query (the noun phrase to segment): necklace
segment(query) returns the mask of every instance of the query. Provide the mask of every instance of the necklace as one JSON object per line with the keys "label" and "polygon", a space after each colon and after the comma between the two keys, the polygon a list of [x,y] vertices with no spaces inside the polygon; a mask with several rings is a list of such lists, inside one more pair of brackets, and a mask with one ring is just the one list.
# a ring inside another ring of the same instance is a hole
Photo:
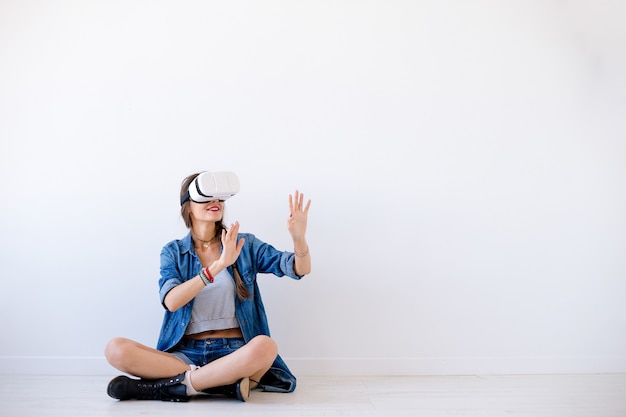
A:
{"label": "necklace", "polygon": [[217,236],[217,234],[216,234],[209,240],[202,240],[192,235],[194,239],[194,241],[197,241],[202,243],[202,248],[207,250],[210,244]]}

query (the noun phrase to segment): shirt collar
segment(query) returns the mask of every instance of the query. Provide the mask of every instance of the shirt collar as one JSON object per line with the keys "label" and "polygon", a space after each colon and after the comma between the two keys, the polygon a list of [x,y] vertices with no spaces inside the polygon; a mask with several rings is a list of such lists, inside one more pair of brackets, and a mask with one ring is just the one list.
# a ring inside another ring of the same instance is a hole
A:
{"label": "shirt collar", "polygon": [[190,232],[182,239],[181,240],[181,249],[183,253],[190,252],[192,251],[193,246],[193,242],[191,236],[191,232]]}

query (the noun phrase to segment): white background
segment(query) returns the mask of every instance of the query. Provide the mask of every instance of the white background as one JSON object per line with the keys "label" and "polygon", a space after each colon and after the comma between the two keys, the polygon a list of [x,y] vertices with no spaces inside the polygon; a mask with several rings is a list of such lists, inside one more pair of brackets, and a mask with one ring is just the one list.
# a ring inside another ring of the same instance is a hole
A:
{"label": "white background", "polygon": [[0,373],[116,373],[103,359],[104,345],[116,335],[155,345],[163,311],[158,299],[159,251],[166,242],[186,235],[177,204],[180,181],[198,170],[233,170],[240,176],[241,193],[227,202],[227,220],[281,249],[293,249],[286,228],[288,195],[297,188],[312,199],[308,237],[315,270],[301,282],[259,276],[273,335],[289,365],[299,374],[433,374],[543,372],[626,372],[626,31],[623,24],[626,7],[619,1],[181,1],[0,1],[0,316]]}

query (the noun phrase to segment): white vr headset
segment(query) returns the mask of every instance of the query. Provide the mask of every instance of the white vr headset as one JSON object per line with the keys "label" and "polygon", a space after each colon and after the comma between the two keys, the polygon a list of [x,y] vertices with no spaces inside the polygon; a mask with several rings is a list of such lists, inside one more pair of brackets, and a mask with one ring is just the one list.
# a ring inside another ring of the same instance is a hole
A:
{"label": "white vr headset", "polygon": [[198,175],[191,183],[187,191],[181,199],[181,205],[190,200],[197,203],[204,203],[215,200],[223,201],[235,195],[240,189],[238,178],[233,172],[215,172],[205,171]]}

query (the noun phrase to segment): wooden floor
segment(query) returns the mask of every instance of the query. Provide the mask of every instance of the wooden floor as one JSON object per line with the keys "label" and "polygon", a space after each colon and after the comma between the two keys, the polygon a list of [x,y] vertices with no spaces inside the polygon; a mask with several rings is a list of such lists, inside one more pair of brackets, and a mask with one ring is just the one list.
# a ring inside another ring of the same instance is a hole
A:
{"label": "wooden floor", "polygon": [[564,417],[626,417],[626,374],[603,375],[485,376],[348,377],[300,377],[298,388],[293,394],[277,394],[252,392],[249,402],[244,403],[225,398],[195,399],[187,403],[168,403],[157,401],[116,401],[106,395],[106,385],[111,377],[97,376],[22,376],[0,375],[0,416],[12,417],[31,416],[43,417],[148,416],[154,417],[165,416],[269,416],[273,417],[316,416],[417,416],[436,417],[440,416],[487,417],[503,416]]}

